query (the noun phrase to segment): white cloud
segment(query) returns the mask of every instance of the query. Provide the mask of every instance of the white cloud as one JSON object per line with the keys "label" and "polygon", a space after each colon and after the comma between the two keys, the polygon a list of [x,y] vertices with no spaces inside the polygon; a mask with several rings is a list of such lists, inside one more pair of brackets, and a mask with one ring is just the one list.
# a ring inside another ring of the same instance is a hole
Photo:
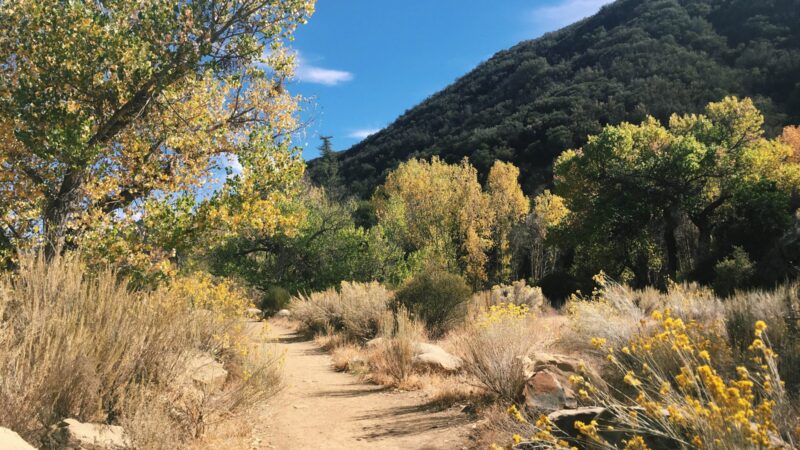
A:
{"label": "white cloud", "polygon": [[351,138],[364,139],[369,136],[378,132],[381,129],[373,128],[367,129],[361,129],[355,130],[347,136]]}
{"label": "white cloud", "polygon": [[355,76],[350,72],[320,67],[313,65],[306,60],[298,53],[297,58],[297,66],[295,74],[298,81],[303,82],[326,85],[327,86],[335,86],[341,83],[347,82],[352,80]]}
{"label": "white cloud", "polygon": [[557,4],[539,7],[533,10],[530,14],[531,21],[540,26],[545,26],[549,32],[562,27],[594,14],[604,5],[612,2],[614,0],[565,0]]}

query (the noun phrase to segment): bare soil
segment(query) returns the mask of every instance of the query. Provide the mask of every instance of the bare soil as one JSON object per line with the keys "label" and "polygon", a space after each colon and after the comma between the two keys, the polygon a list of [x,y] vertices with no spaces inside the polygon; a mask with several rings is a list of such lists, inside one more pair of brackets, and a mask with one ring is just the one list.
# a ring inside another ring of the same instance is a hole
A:
{"label": "bare soil", "polygon": [[330,357],[311,341],[299,336],[282,324],[272,323],[270,338],[285,355],[285,388],[265,406],[259,422],[254,425],[252,447],[287,450],[298,449],[417,449],[422,450],[471,448],[469,436],[474,424],[470,422],[470,418],[457,407],[441,411],[426,406],[424,394],[389,389],[366,382],[353,375],[334,371]]}

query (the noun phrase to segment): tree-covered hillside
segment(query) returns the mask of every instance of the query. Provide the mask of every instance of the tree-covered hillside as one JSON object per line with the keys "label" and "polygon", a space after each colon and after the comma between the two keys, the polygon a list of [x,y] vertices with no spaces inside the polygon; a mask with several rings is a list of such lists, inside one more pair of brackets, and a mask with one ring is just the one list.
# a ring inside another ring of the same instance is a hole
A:
{"label": "tree-covered hillside", "polygon": [[[352,193],[367,196],[401,160],[438,155],[448,162],[455,162],[467,155],[483,177],[496,159],[509,160],[521,168],[525,190],[531,192],[550,180],[553,159],[564,150],[583,145],[587,135],[598,133],[604,125],[629,121],[637,123],[650,114],[663,121],[672,113],[699,112],[709,102],[731,95],[751,97],[765,114],[767,134],[777,134],[785,123],[800,123],[800,0],[619,0],[589,18],[535,40],[523,42],[496,55],[442,91],[402,115],[390,126],[339,155],[339,174]],[[316,178],[319,161],[312,161],[308,172]]]}

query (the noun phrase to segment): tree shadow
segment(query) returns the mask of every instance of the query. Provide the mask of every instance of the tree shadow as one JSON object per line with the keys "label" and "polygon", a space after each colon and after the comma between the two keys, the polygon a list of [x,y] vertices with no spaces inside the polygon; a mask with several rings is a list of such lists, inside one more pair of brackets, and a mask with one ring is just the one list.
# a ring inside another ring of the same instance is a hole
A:
{"label": "tree shadow", "polygon": [[365,433],[362,438],[369,440],[390,437],[408,436],[422,434],[435,429],[445,429],[465,425],[470,422],[470,418],[464,414],[454,414],[450,411],[433,411],[426,405],[414,405],[389,408],[375,411],[358,417],[357,420],[376,420],[380,422],[364,428]]}

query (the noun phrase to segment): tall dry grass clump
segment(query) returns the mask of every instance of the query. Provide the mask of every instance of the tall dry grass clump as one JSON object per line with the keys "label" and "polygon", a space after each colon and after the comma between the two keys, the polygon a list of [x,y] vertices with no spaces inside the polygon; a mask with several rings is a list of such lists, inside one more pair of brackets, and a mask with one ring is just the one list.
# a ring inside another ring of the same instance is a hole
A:
{"label": "tall dry grass clump", "polygon": [[474,319],[493,306],[503,304],[526,305],[532,310],[539,310],[543,308],[547,302],[540,287],[536,286],[528,286],[524,280],[514,281],[511,285],[498,285],[494,286],[489,290],[482,291],[473,295],[471,301],[469,302],[467,315],[470,319]]}
{"label": "tall dry grass clump", "polygon": [[[192,299],[210,299],[205,290],[208,279],[201,280],[195,292],[169,287],[151,292],[135,292],[111,270],[90,275],[84,270],[79,255],[71,254],[46,261],[43,256],[21,255],[19,271],[0,278],[0,406],[0,425],[15,430],[30,442],[39,443],[49,427],[67,417],[89,422],[124,423],[139,448],[157,448],[187,441],[201,432],[205,418],[230,414],[248,403],[247,396],[258,397],[276,385],[278,374],[277,357],[252,358],[237,338],[236,323],[228,308],[239,309],[230,304],[221,309],[193,304]],[[230,374],[228,386],[223,393],[189,399],[175,384],[188,359],[199,351],[225,361]],[[225,295],[231,291],[215,283],[216,293]],[[160,428],[152,423],[158,417]]]}
{"label": "tall dry grass clump", "polygon": [[489,391],[501,399],[512,402],[518,400],[522,393],[527,378],[525,374],[524,359],[535,349],[541,349],[547,346],[547,341],[554,336],[553,330],[547,329],[547,322],[538,320],[526,304],[501,303],[490,307],[469,324],[453,338],[459,355],[463,359],[465,371],[476,378]]}
{"label": "tall dry grass clump", "polygon": [[796,401],[800,400],[800,363],[800,284],[792,283],[777,288],[772,291],[762,291],[738,292],[725,302],[726,328],[729,342],[734,352],[741,357],[747,354],[752,341],[752,328],[758,320],[763,320],[769,327],[770,340],[774,349],[780,356],[779,370],[788,392],[793,393]]}
{"label": "tall dry grass clump", "polygon": [[402,305],[394,315],[384,315],[384,334],[370,350],[369,355],[369,364],[373,373],[373,377],[379,384],[401,386],[406,383],[414,372],[413,361],[418,344],[426,341],[426,333],[424,324],[412,318],[406,309]]}
{"label": "tall dry grass clump", "polygon": [[380,331],[380,325],[392,299],[392,294],[386,287],[376,282],[365,283],[347,282],[342,282],[338,291],[332,288],[321,292],[316,292],[307,296],[301,295],[292,300],[290,306],[292,316],[300,322],[304,330],[311,334],[323,333],[330,334],[334,332],[342,334],[345,339],[355,342],[364,342],[376,336]]}
{"label": "tall dry grass clump", "polygon": [[609,345],[622,346],[640,331],[640,327],[652,311],[669,309],[674,316],[686,321],[696,321],[706,324],[710,330],[722,332],[725,316],[725,309],[721,301],[714,295],[713,291],[695,284],[671,284],[665,293],[651,287],[637,290],[623,284],[617,283],[600,273],[594,278],[599,287],[588,297],[573,296],[567,303],[566,310],[570,320],[568,330],[560,343],[568,349],[590,352],[594,350],[589,343],[594,338],[604,339]]}

